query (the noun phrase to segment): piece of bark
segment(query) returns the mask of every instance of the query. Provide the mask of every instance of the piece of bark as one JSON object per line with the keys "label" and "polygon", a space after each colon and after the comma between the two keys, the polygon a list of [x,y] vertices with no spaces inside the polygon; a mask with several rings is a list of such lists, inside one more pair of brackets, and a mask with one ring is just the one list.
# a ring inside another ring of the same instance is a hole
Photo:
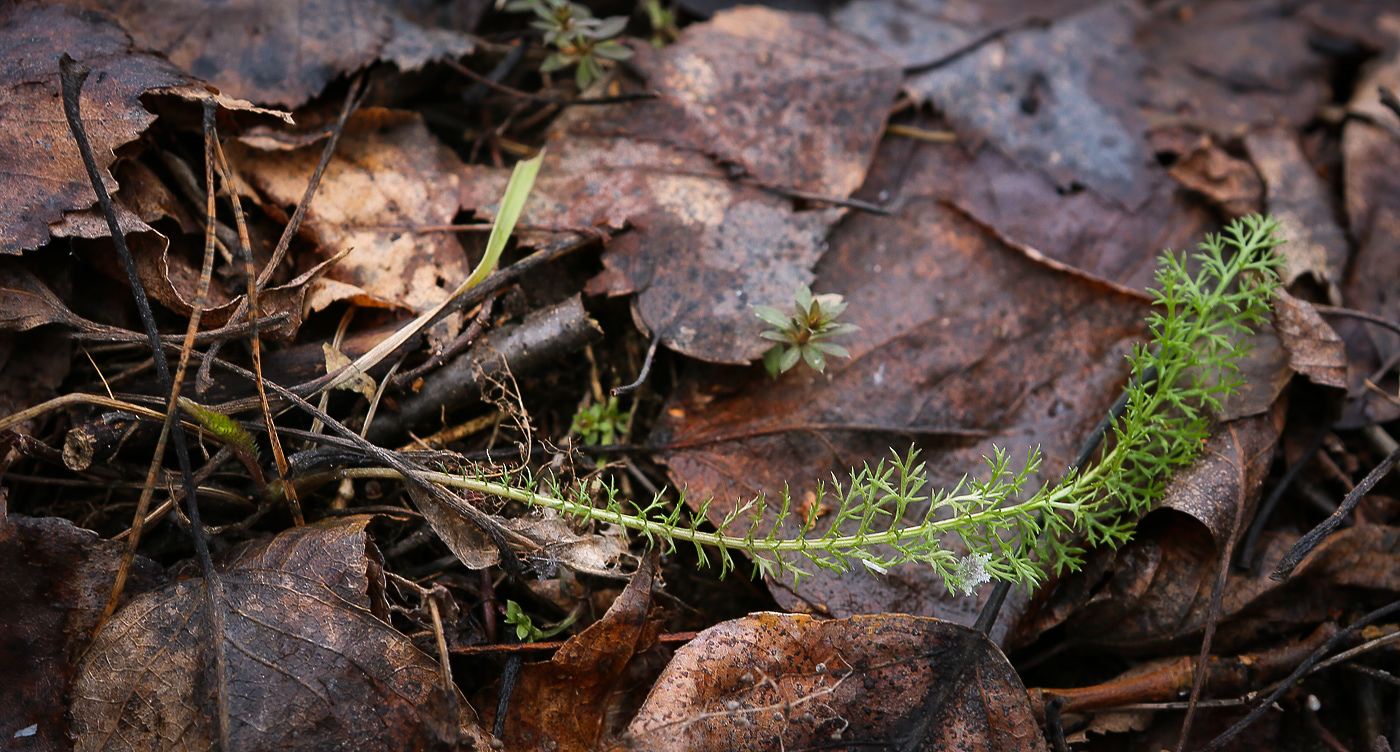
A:
{"label": "piece of bark", "polygon": [[602,337],[602,329],[584,312],[579,295],[558,304],[530,314],[518,324],[507,324],[491,332],[469,350],[425,378],[422,387],[413,395],[400,400],[399,413],[381,413],[370,427],[369,438],[377,443],[400,434],[420,422],[437,418],[443,409],[450,410],[475,398],[486,380],[508,372],[516,376],[532,371],[550,360],[578,350]]}

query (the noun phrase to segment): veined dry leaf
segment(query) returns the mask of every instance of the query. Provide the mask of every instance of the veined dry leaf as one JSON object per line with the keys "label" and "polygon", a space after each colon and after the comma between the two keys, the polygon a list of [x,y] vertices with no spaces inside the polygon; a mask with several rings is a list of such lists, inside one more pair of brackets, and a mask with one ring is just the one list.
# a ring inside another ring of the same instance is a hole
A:
{"label": "veined dry leaf", "polygon": [[[108,598],[125,545],[99,539],[96,533],[76,527],[60,518],[33,518],[5,513],[4,491],[0,489],[0,587],[5,594],[5,607],[0,609],[0,721],[0,735],[9,750],[71,750],[66,713],[74,660],[87,642]],[[137,557],[126,585],[124,600],[165,581],[162,568],[144,557]],[[21,736],[22,730],[34,726],[29,736]]]}
{"label": "veined dry leaf", "polygon": [[105,0],[145,45],[161,51],[178,65],[235,96],[258,102],[297,108],[316,95],[335,77],[366,67],[381,57],[395,62],[403,70],[416,68],[435,57],[468,55],[475,46],[470,37],[450,31],[424,29],[404,19],[392,2],[373,0],[237,0],[233,3],[216,0]]}
{"label": "veined dry leaf", "polygon": [[[526,215],[527,223],[562,226],[631,225],[634,229],[611,242],[603,259],[607,270],[590,284],[590,291],[617,295],[637,293],[636,315],[668,347],[711,362],[746,363],[760,357],[767,347],[758,336],[765,326],[752,313],[753,304],[787,308],[798,286],[808,283],[829,229],[844,212],[819,203],[799,211],[792,199],[763,191],[760,185],[843,199],[861,183],[900,79],[897,68],[817,18],[754,7],[722,12],[713,21],[688,27],[680,42],[660,51],[641,49],[632,64],[645,81],[619,77],[622,92],[657,91],[659,99],[607,107],[575,108],[556,122]],[[498,171],[473,167],[462,203],[491,213],[505,176]]]}
{"label": "veined dry leaf", "polygon": [[354,366],[352,361],[327,341],[321,345],[325,359],[326,373],[331,373],[349,366],[352,370],[350,380],[336,387],[343,390],[358,392],[369,400],[373,400],[377,388],[374,379],[364,373]]}
{"label": "veined dry leaf", "polygon": [[[471,271],[465,252],[452,234],[413,232],[417,226],[450,224],[457,211],[462,166],[457,156],[434,138],[416,114],[370,108],[353,114],[307,213],[303,229],[312,232],[328,256],[348,252],[328,273],[329,279],[353,285],[363,291],[363,302],[386,306],[401,306],[420,312],[443,300]],[[227,151],[231,165],[274,211],[289,213],[300,199],[322,151],[316,146],[289,151],[264,152],[235,141]]]}
{"label": "veined dry leaf", "polygon": [[116,191],[117,184],[105,170],[115,161],[114,149],[137,138],[156,118],[139,102],[143,95],[165,93],[188,99],[215,98],[222,106],[256,110],[246,103],[218,96],[159,56],[139,51],[124,30],[103,12],[56,4],[7,3],[0,7],[0,253],[13,254],[43,246],[50,237],[49,225],[62,221],[66,212],[87,209],[97,201],[66,122],[59,92],[58,57],[65,52],[94,70],[83,90],[81,108],[90,141],[107,191]]}
{"label": "veined dry leaf", "polygon": [[1345,345],[1340,337],[1322,318],[1311,304],[1281,291],[1273,302],[1274,322],[1281,344],[1288,354],[1290,368],[1302,374],[1315,383],[1340,389],[1346,389],[1348,360]]}
{"label": "veined dry leaf", "polygon": [[[77,749],[167,750],[174,739],[186,748],[203,749],[218,744],[219,694],[227,706],[229,750],[332,747],[358,750],[457,749],[459,743],[486,749],[487,738],[455,686],[445,689],[438,665],[373,611],[378,564],[364,530],[368,517],[295,528],[270,542],[233,556],[219,579],[218,619],[210,618],[203,578],[186,580],[134,599],[104,627],[80,663],[74,683],[72,717]],[[226,668],[220,672],[215,653],[222,653]]]}
{"label": "veined dry leaf", "polygon": [[624,737],[630,749],[660,752],[727,750],[736,752],[835,747],[905,749],[976,749],[997,752],[1044,750],[1045,745],[1019,677],[996,645],[977,632],[946,621],[895,614],[822,621],[796,614],[760,613],[714,626],[680,649],[662,674]]}
{"label": "veined dry leaf", "polygon": [[1267,212],[1280,223],[1280,236],[1288,241],[1276,251],[1286,260],[1281,275],[1285,288],[1305,273],[1325,288],[1333,303],[1340,302],[1342,274],[1350,254],[1350,248],[1344,233],[1333,217],[1332,206],[1325,183],[1308,162],[1292,131],[1274,130],[1251,133],[1245,137],[1245,145],[1265,184]]}

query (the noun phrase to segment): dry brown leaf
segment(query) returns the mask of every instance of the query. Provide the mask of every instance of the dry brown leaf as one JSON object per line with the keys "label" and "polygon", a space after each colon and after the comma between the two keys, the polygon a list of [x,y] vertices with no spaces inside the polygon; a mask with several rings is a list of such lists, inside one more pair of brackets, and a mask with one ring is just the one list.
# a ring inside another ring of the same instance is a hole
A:
{"label": "dry brown leaf", "polygon": [[[122,544],[98,539],[97,534],[57,518],[32,518],[5,513],[4,491],[0,489],[0,591],[5,592],[5,607],[0,609],[0,721],[0,737],[9,749],[58,750],[71,749],[67,723],[68,683],[73,675],[73,661],[86,643],[104,607],[124,548]],[[164,574],[158,564],[138,556],[127,581],[125,600],[164,581]],[[32,726],[26,736],[19,733]]]}
{"label": "dry brown leaf", "polygon": [[[413,232],[417,226],[450,224],[458,209],[461,161],[431,135],[416,114],[371,108],[353,114],[308,211],[303,228],[313,233],[327,256],[348,252],[347,256],[329,270],[328,278],[360,288],[366,302],[384,306],[401,306],[420,312],[443,300],[471,271],[464,249],[452,234]],[[227,152],[232,166],[274,211],[290,213],[303,194],[322,150],[316,146],[290,151],[265,152],[237,142]],[[316,306],[328,302],[318,296]]]}
{"label": "dry brown leaf", "polygon": [[1265,186],[1267,211],[1280,225],[1279,236],[1288,241],[1275,251],[1286,261],[1280,275],[1285,288],[1304,275],[1308,275],[1324,288],[1334,304],[1340,303],[1340,285],[1350,250],[1345,234],[1335,221],[1327,187],[1316,171],[1308,162],[1291,130],[1275,129],[1247,134],[1244,142]]}
{"label": "dry brown leaf", "polygon": [[[1392,133],[1400,128],[1400,118],[1380,104],[1378,89],[1382,86],[1400,92],[1400,51],[1380,62],[1359,81],[1349,108],[1391,126],[1388,130],[1358,118],[1348,120],[1343,131],[1342,142],[1345,203],[1350,231],[1358,244],[1345,290],[1346,305],[1393,320],[1400,320],[1400,289],[1394,282],[1400,275],[1400,213],[1400,150]],[[1365,327],[1350,337],[1343,331],[1349,342],[1364,341],[1375,354],[1361,365],[1352,383],[1353,388],[1360,386],[1359,380],[1400,348],[1400,340],[1394,332],[1377,327]],[[1374,422],[1394,418],[1383,413],[1369,416]],[[1392,16],[1391,26],[1400,25],[1400,17]]]}
{"label": "dry brown leaf", "polygon": [[[368,517],[295,528],[272,541],[234,555],[222,576],[222,634],[214,634],[202,579],[189,579],[134,599],[103,628],[78,667],[74,683],[72,717],[77,749],[167,749],[175,739],[186,748],[203,749],[217,744],[215,690],[222,680],[232,750],[333,747],[359,750],[456,749],[459,740],[483,750],[487,738],[474,723],[474,714],[454,686],[445,692],[438,665],[373,611],[378,562],[364,530]],[[227,661],[222,678],[215,665],[216,649]]]}
{"label": "dry brown leaf", "polygon": [[1019,676],[995,645],[977,632],[945,621],[896,614],[821,621],[801,614],[759,613],[711,627],[676,653],[623,737],[628,749],[662,752],[728,750],[735,752],[834,747],[916,749],[1042,750],[1046,748]]}
{"label": "dry brown leaf", "polygon": [[[588,752],[601,748],[609,710],[630,661],[654,645],[662,622],[649,618],[657,563],[655,555],[650,555],[600,620],[566,641],[551,660],[522,665],[509,708],[503,740],[507,749],[547,749],[562,752]],[[484,707],[496,707],[498,700],[492,691],[480,704]],[[492,723],[494,719],[486,716],[484,723]]]}
{"label": "dry brown leaf", "polygon": [[178,65],[232,95],[262,103],[297,108],[318,94],[333,78],[365,67],[382,57],[397,63],[402,71],[418,67],[431,58],[469,54],[475,46],[468,36],[444,30],[426,30],[404,19],[392,3],[373,0],[241,0],[231,3],[218,0],[105,0],[146,46],[160,50]]}
{"label": "dry brown leaf", "polygon": [[1209,139],[1203,139],[1203,143],[1172,165],[1168,174],[1187,188],[1200,193],[1221,210],[1225,217],[1234,219],[1263,210],[1263,184],[1253,164],[1233,156]]}
{"label": "dry brown leaf", "polygon": [[1282,346],[1288,354],[1289,367],[1315,383],[1340,389],[1346,389],[1348,360],[1345,345],[1340,337],[1322,318],[1309,302],[1296,298],[1281,290],[1273,302],[1274,323]]}
{"label": "dry brown leaf", "polygon": [[50,237],[49,225],[63,220],[65,212],[87,209],[97,201],[66,123],[59,94],[58,58],[64,51],[94,71],[83,91],[81,106],[89,137],[108,192],[117,190],[117,184],[106,171],[115,159],[114,149],[137,138],[156,118],[140,104],[142,95],[164,93],[187,99],[213,98],[224,106],[255,110],[245,103],[216,95],[160,57],[137,50],[128,34],[109,16],[102,12],[55,4],[45,8],[36,3],[8,3],[0,8],[0,187],[0,253],[12,254],[42,246]]}

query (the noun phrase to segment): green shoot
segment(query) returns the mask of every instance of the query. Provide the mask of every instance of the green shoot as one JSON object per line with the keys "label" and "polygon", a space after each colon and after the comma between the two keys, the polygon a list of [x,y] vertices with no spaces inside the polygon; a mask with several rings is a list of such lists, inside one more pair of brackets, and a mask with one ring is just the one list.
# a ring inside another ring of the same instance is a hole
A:
{"label": "green shoot", "polygon": [[[1147,321],[1151,340],[1133,350],[1127,410],[1111,427],[1110,440],[1097,463],[1017,502],[1041,464],[1038,450],[1031,449],[1025,462],[1015,469],[1003,448],[988,458],[986,477],[966,477],[950,490],[930,490],[926,472],[915,451],[851,472],[848,482],[820,488],[816,503],[835,509],[821,528],[806,525],[785,493],[771,515],[764,515],[764,500],[758,498],[725,514],[714,533],[704,529],[711,501],[690,513],[683,500],[673,505],[659,496],[643,506],[619,499],[616,489],[591,481],[569,487],[523,479],[490,480],[443,473],[422,473],[424,480],[557,510],[578,519],[622,526],[669,550],[692,544],[703,565],[714,551],[723,572],[733,568],[735,551],[749,556],[756,575],[804,577],[808,567],[845,571],[857,564],[877,573],[914,561],[934,568],[950,591],[972,593],[979,584],[995,579],[1032,587],[1045,579],[1048,567],[1060,572],[1081,565],[1083,545],[1120,545],[1130,537],[1137,518],[1162,497],[1171,473],[1195,460],[1208,433],[1211,412],[1243,384],[1237,369],[1247,350],[1239,336],[1263,321],[1277,285],[1276,222],[1255,216],[1238,221],[1200,245],[1201,272],[1192,276],[1183,260],[1167,254],[1157,275],[1156,308]],[[393,477],[388,469],[362,468],[346,471],[346,477]],[[954,535],[962,541],[957,550],[946,543]],[[784,537],[784,529],[804,530],[795,537]],[[818,301],[800,302],[810,314]]]}
{"label": "green shoot", "polygon": [[510,236],[513,232],[540,169],[544,155],[543,150],[533,158],[516,163],[509,180],[493,225],[483,257],[466,280],[462,283],[452,297],[478,284],[494,270]]}
{"label": "green shoot", "polygon": [[507,600],[504,619],[507,624],[515,627],[517,639],[523,642],[530,643],[546,640],[561,633],[573,624],[579,617],[582,609],[576,609],[560,622],[547,630],[542,630],[535,626],[530,616],[524,612],[518,603],[512,600]]}
{"label": "green shoot", "polygon": [[818,372],[824,372],[827,356],[850,358],[849,352],[842,346],[826,341],[830,338],[857,331],[859,327],[835,322],[847,306],[841,295],[833,294],[814,295],[806,285],[801,285],[794,296],[794,313],[786,315],[768,306],[753,306],[755,315],[776,328],[760,333],[761,338],[777,343],[765,353],[763,360],[765,367],[774,379],[803,361]]}
{"label": "green shoot", "polygon": [[187,413],[207,432],[239,454],[258,459],[259,451],[253,436],[235,420],[229,416],[198,404],[187,398],[182,397],[177,401],[181,408]]}
{"label": "green shoot", "polygon": [[241,463],[248,469],[256,484],[260,489],[265,487],[266,481],[259,462],[259,449],[253,436],[236,420],[229,416],[201,405],[185,397],[180,397],[177,404],[198,423],[203,430],[230,448]]}
{"label": "green shoot", "polygon": [[594,404],[579,410],[573,417],[570,433],[579,436],[586,444],[607,445],[615,443],[617,437],[623,434],[630,420],[630,413],[621,411],[616,396],[610,396],[605,404]]}

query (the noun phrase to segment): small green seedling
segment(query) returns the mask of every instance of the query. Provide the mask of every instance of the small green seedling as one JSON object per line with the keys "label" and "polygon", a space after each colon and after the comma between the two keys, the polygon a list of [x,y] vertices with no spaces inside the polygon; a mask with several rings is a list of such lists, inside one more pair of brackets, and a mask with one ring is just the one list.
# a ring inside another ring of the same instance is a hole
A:
{"label": "small green seedling", "polygon": [[608,68],[616,62],[631,58],[632,50],[613,39],[624,30],[628,22],[627,17],[621,16],[597,19],[585,5],[567,0],[511,0],[504,5],[505,10],[515,12],[534,12],[538,18],[531,25],[544,32],[544,42],[556,50],[545,59],[540,68],[542,73],[556,72],[572,65],[576,66],[575,77],[578,87],[581,91],[603,76]]}
{"label": "small green seedling", "polygon": [[531,617],[525,613],[518,603],[512,600],[507,600],[504,618],[506,623],[515,627],[517,639],[523,642],[532,643],[548,639],[561,633],[573,624],[581,613],[581,609],[576,609],[560,622],[547,630],[542,630],[534,626]]}
{"label": "small green seedling", "polygon": [[801,360],[818,372],[824,372],[827,356],[850,358],[849,352],[843,347],[826,340],[856,331],[860,327],[835,321],[847,307],[841,295],[833,294],[814,295],[805,283],[799,287],[794,296],[794,312],[788,316],[769,306],[753,306],[756,316],[777,328],[761,332],[760,337],[777,343],[765,353],[763,360],[766,369],[773,378],[791,369]]}
{"label": "small green seedling", "polygon": [[616,397],[609,397],[606,404],[594,404],[581,409],[574,415],[570,433],[579,436],[586,444],[607,445],[615,443],[617,437],[624,433],[631,417],[630,413],[621,411]]}

